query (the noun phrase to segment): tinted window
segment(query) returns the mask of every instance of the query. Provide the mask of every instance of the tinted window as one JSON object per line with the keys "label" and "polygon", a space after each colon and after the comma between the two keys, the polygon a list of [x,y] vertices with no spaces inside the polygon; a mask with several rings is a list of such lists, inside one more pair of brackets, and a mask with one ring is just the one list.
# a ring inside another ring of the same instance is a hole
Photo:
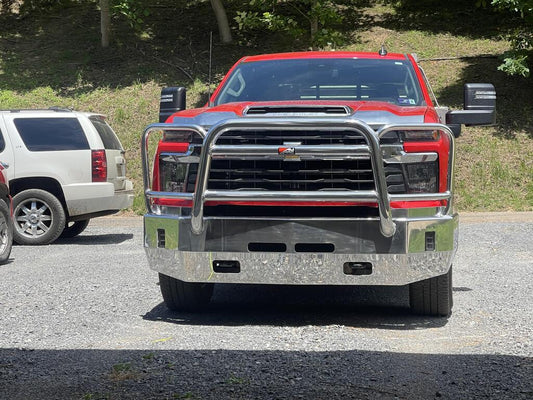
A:
{"label": "tinted window", "polygon": [[44,118],[18,118],[14,119],[14,123],[18,131],[28,150],[33,151],[81,150],[90,148],[84,132],[79,122],[76,118]]}
{"label": "tinted window", "polygon": [[246,101],[273,101],[288,100],[292,101],[313,100],[378,101],[383,101],[402,106],[411,106],[424,104],[413,67],[408,60],[357,59],[353,58],[310,58],[304,59],[271,60],[242,63],[234,70],[217,97],[215,104]]}
{"label": "tinted window", "polygon": [[0,130],[0,152],[2,152],[5,148],[5,141],[2,133]]}
{"label": "tinted window", "polygon": [[98,132],[103,143],[105,149],[118,150],[122,150],[122,147],[116,135],[109,125],[103,119],[99,117],[94,116],[89,118],[92,123]]}

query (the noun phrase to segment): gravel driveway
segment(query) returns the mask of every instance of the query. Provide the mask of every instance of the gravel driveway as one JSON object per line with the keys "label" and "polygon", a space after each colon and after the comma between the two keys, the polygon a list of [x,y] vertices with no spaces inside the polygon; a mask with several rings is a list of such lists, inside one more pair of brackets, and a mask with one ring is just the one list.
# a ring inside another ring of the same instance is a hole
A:
{"label": "gravel driveway", "polygon": [[390,288],[217,286],[210,311],[200,315],[169,313],[163,305],[157,282],[157,274],[149,269],[142,247],[142,219],[119,217],[95,219],[80,237],[41,247],[14,246],[10,264],[0,266],[0,399],[397,399],[478,399],[533,399],[533,279],[533,213],[466,215],[462,218],[459,249],[454,267],[454,314],[448,319],[413,317],[407,310],[407,288]]}

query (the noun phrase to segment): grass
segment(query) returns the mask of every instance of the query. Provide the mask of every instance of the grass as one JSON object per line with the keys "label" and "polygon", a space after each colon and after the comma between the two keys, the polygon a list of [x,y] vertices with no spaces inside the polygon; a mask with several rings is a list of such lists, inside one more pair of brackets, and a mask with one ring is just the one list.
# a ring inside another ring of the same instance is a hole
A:
{"label": "grass", "polygon": [[126,362],[113,365],[111,373],[110,372],[109,377],[112,381],[116,382],[134,379],[134,378],[138,377],[139,373],[133,369],[130,362]]}
{"label": "grass", "polygon": [[[147,125],[157,121],[160,87],[171,85],[186,86],[188,107],[204,105],[208,89],[208,33],[216,24],[208,2],[189,1],[185,7],[176,8],[174,1],[159,0],[142,32],[135,32],[120,18],[114,19],[113,44],[109,50],[99,47],[98,11],[93,3],[72,5],[53,11],[40,10],[29,14],[0,14],[0,109],[46,107],[54,105],[104,113],[119,136],[126,151],[129,178],[133,180],[136,192],[133,212],[144,212],[140,154],[140,136]],[[496,15],[457,0],[452,0],[445,5],[428,0],[424,8],[414,1],[391,2],[361,1],[354,20],[347,25],[354,27],[345,34],[352,39],[351,44],[341,49],[377,51],[384,42],[389,51],[416,53],[441,104],[457,108],[462,108],[462,85],[467,82],[492,82],[498,91],[498,126],[485,128],[465,128],[457,141],[456,166],[456,205],[460,211],[476,211],[533,210],[533,79],[510,77],[496,70],[500,62],[496,56],[509,48],[509,43],[501,37],[500,29],[510,22],[498,20]],[[306,50],[305,41],[294,43],[271,36],[260,35],[246,42],[236,34],[235,45],[218,45],[216,32],[213,53],[213,83],[219,81],[230,66],[242,55],[276,51]],[[227,2],[229,15],[239,2]]]}

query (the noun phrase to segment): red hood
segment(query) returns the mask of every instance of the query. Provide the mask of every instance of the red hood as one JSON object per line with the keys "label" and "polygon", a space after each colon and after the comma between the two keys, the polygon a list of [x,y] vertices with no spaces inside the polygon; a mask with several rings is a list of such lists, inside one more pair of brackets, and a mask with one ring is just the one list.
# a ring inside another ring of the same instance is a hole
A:
{"label": "red hood", "polygon": [[336,105],[347,106],[351,108],[354,113],[358,112],[377,111],[390,113],[399,116],[413,116],[424,115],[427,117],[435,113],[433,107],[421,106],[399,106],[385,102],[367,101],[350,102],[348,101],[339,102],[333,101],[274,101],[270,102],[244,102],[223,104],[218,106],[197,108],[180,111],[172,115],[166,122],[170,122],[175,117],[193,118],[203,113],[226,112],[234,113],[237,116],[242,117],[245,109],[251,106],[318,106],[325,105],[329,106]]}

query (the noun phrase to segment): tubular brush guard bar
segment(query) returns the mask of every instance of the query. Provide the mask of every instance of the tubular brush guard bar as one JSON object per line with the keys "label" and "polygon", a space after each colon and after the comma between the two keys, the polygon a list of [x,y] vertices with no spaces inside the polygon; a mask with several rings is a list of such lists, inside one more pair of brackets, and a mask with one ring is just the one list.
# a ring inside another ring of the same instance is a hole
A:
{"label": "tubular brush guard bar", "polygon": [[[323,202],[376,202],[378,206],[381,232],[385,237],[393,237],[396,227],[392,219],[390,200],[402,201],[415,200],[448,200],[444,214],[447,214],[451,202],[452,174],[448,174],[447,190],[443,193],[388,195],[380,138],[388,132],[398,130],[439,130],[448,136],[450,144],[449,171],[453,166],[453,147],[454,139],[451,130],[445,125],[435,124],[389,125],[380,129],[377,133],[363,121],[346,118],[272,118],[247,118],[226,120],[212,127],[206,132],[202,127],[194,125],[162,124],[151,124],[144,132],[141,145],[146,206],[149,213],[153,213],[151,200],[161,198],[192,200],[191,229],[194,234],[199,235],[204,231],[204,202],[209,201],[246,201],[315,202],[319,204]],[[280,146],[274,145],[241,145],[235,146],[217,145],[217,140],[227,131],[237,129],[242,133],[258,130],[280,130],[317,131],[326,129],[330,131],[352,131],[365,139],[367,145],[301,145],[297,143],[287,144],[296,156],[302,159],[324,159],[347,160],[361,158],[370,158],[375,186],[374,190],[281,191],[267,191],[255,190],[237,191],[208,189],[208,181],[212,157],[259,157],[265,159],[281,159]],[[148,146],[150,133],[171,130],[187,130],[196,132],[203,140],[194,193],[161,192],[151,190],[150,168],[148,157]]]}

